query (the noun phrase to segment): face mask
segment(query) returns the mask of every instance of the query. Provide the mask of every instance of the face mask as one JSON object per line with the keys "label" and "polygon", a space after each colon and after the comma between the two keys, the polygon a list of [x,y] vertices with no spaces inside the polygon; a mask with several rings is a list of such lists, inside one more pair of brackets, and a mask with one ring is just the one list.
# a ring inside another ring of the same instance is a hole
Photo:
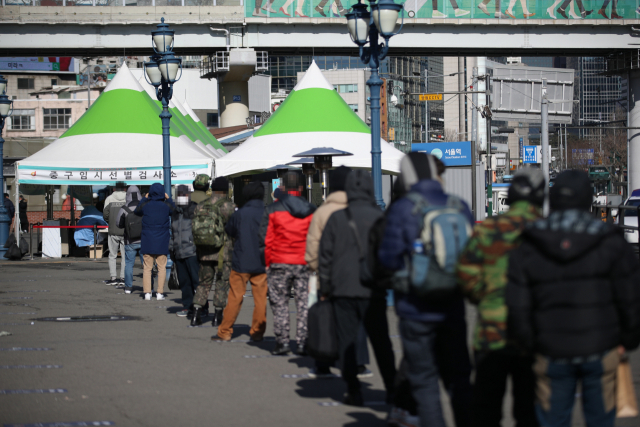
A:
{"label": "face mask", "polygon": [[184,206],[188,205],[190,201],[190,197],[188,196],[178,196],[176,199],[176,201],[177,205]]}

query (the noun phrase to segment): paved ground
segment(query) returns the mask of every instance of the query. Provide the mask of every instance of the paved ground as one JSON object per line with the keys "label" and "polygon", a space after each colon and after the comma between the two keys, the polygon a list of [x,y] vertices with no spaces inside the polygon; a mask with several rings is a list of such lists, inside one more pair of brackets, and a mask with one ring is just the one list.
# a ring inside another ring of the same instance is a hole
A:
{"label": "paved ground", "polygon": [[[176,317],[174,313],[180,309],[179,292],[170,292],[166,301],[144,301],[141,296],[141,269],[135,268],[135,294],[128,295],[102,283],[109,276],[106,261],[63,260],[45,261],[0,262],[0,330],[13,333],[0,339],[0,425],[26,424],[71,426],[83,422],[110,422],[114,424],[85,424],[92,425],[144,426],[218,425],[223,426],[248,426],[257,424],[279,426],[384,426],[387,408],[379,404],[384,398],[383,387],[374,362],[369,366],[377,375],[365,381],[365,401],[370,402],[365,409],[339,405],[345,389],[341,380],[314,380],[303,377],[312,365],[311,359],[298,357],[271,357],[269,351],[274,344],[270,338],[260,343],[248,343],[248,328],[253,304],[251,296],[247,296],[231,343],[211,343],[209,338],[216,330],[210,327],[189,328],[187,319]],[[136,316],[137,320],[100,322],[42,321],[36,319],[90,315]],[[395,317],[390,309],[390,332],[395,350],[400,350]],[[640,392],[640,358],[636,352],[633,356],[636,389]],[[621,421],[618,426],[639,426],[638,418]],[[267,337],[273,337],[269,309]],[[505,426],[513,425],[512,420],[506,420]],[[577,418],[573,425],[583,425]]]}

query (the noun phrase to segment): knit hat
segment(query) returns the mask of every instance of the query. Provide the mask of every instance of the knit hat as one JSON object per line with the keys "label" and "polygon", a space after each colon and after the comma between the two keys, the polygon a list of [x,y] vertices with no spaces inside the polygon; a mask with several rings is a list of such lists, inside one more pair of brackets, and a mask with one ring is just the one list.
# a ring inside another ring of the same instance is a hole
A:
{"label": "knit hat", "polygon": [[523,200],[527,201],[537,206],[542,206],[544,198],[544,187],[545,183],[544,176],[541,170],[539,169],[527,167],[519,170],[515,173],[508,191],[508,204],[512,204],[518,201]]}
{"label": "knit hat", "polygon": [[194,189],[200,191],[204,191],[206,192],[209,188],[210,177],[208,175],[204,174],[198,174],[193,182],[193,185]]}
{"label": "knit hat", "polygon": [[124,191],[127,187],[126,183],[121,181],[119,181],[115,183],[115,189],[118,191]]}
{"label": "knit hat", "polygon": [[339,191],[344,191],[346,182],[347,176],[352,169],[345,166],[341,166],[332,171],[330,184],[329,186],[330,192]]}
{"label": "knit hat", "polygon": [[227,192],[229,189],[229,182],[226,177],[217,177],[213,182],[211,186],[211,190],[214,191],[220,191]]}
{"label": "knit hat", "polygon": [[438,176],[437,173],[437,166],[435,161],[435,157],[429,154],[417,152],[410,152],[401,159],[400,166],[400,178],[406,191],[409,191],[412,186],[418,182],[425,179],[433,179]]}
{"label": "knit hat", "polygon": [[253,200],[263,200],[265,191],[264,186],[261,182],[255,181],[246,185],[243,189],[242,193],[243,197],[246,201]]}
{"label": "knit hat", "polygon": [[591,206],[593,198],[593,192],[589,178],[586,172],[575,170],[568,170],[559,174],[556,178],[553,186],[550,190],[550,206],[552,210],[561,210],[574,209],[589,210]]}

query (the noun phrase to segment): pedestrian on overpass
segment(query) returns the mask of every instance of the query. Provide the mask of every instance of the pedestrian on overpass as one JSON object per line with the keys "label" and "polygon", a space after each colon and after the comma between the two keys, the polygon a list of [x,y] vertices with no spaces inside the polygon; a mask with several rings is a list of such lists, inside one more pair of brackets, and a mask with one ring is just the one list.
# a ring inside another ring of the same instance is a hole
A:
{"label": "pedestrian on overpass", "polygon": [[522,234],[522,244],[510,254],[506,298],[508,309],[508,336],[521,348],[535,355],[534,370],[537,377],[537,392],[536,412],[541,426],[571,426],[571,418],[578,382],[581,386],[582,407],[587,426],[614,427],[616,413],[616,371],[622,353],[637,348],[640,343],[640,266],[632,248],[625,240],[623,233],[617,226],[603,222],[590,214],[592,191],[588,175],[581,171],[569,170],[559,174],[550,190],[550,204],[552,212],[549,217],[530,223]]}
{"label": "pedestrian on overpass", "polygon": [[266,326],[267,282],[267,278],[264,266],[261,261],[259,247],[259,234],[260,224],[264,211],[264,185],[257,180],[246,185],[242,191],[245,202],[244,206],[232,214],[225,226],[225,230],[230,239],[234,241],[231,270],[229,281],[230,287],[228,301],[217,334],[211,337],[212,341],[229,341],[232,337],[234,324],[242,306],[247,285],[247,281],[251,283],[254,306],[252,321],[249,333],[252,341],[262,341]]}
{"label": "pedestrian on overpass", "polygon": [[[126,183],[120,181],[115,183],[115,190],[105,201],[105,206],[103,210],[103,214],[105,221],[109,224],[108,233],[109,261],[110,279],[105,282],[108,285],[124,285],[125,265],[124,230],[118,227],[117,216],[119,211],[126,201]],[[117,256],[119,252],[121,255],[121,262],[120,275],[117,277]]]}
{"label": "pedestrian on overpass", "polygon": [[509,210],[503,214],[489,218],[477,225],[462,254],[456,272],[460,287],[470,302],[478,306],[478,318],[474,335],[475,379],[472,412],[476,425],[486,427],[500,427],[502,418],[503,399],[506,391],[508,377],[511,377],[513,401],[513,415],[518,427],[538,427],[534,409],[535,391],[535,376],[532,369],[533,359],[530,353],[523,351],[507,339],[507,309],[505,299],[509,255],[519,244],[521,234],[527,224],[540,218],[544,194],[544,177],[541,169],[525,168],[518,171],[514,176],[508,191]]}

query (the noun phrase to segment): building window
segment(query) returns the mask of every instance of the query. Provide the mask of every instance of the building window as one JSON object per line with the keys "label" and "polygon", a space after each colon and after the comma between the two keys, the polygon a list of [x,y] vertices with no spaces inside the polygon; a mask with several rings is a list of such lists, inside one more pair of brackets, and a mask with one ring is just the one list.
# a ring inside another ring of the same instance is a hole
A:
{"label": "building window", "polygon": [[58,84],[58,80],[56,79],[51,79],[51,86],[59,85]]}
{"label": "building window", "polygon": [[34,89],[35,83],[35,79],[31,78],[18,78],[18,89],[26,89],[24,90]]}
{"label": "building window", "polygon": [[56,109],[43,109],[44,117],[44,130],[63,129],[67,129],[70,127],[71,117],[71,109],[60,108]]}
{"label": "building window", "polygon": [[207,127],[218,127],[218,113],[207,113]]}
{"label": "building window", "polygon": [[348,105],[352,110],[353,112],[357,113],[358,111],[358,104],[348,104]]}
{"label": "building window", "polygon": [[340,84],[338,85],[334,85],[334,90],[338,91],[340,93],[357,93],[358,91],[358,85],[356,84]]}
{"label": "building window", "polygon": [[11,116],[9,118],[9,130],[35,130],[35,109],[14,109]]}

